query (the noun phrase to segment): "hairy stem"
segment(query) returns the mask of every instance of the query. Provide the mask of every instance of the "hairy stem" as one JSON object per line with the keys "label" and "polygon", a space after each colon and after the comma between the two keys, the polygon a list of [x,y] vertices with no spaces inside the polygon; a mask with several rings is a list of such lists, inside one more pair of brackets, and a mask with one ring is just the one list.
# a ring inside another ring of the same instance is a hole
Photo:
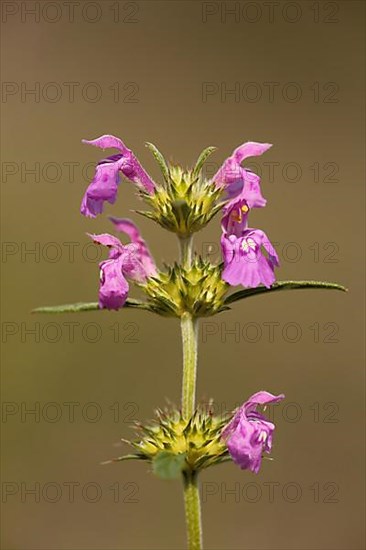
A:
{"label": "hairy stem", "polygon": [[[189,420],[192,416],[195,410],[196,383],[197,367],[198,321],[192,318],[192,316],[187,312],[181,316],[181,325],[183,349],[183,373],[182,396],[182,414],[185,419]],[[200,498],[198,484],[198,473],[189,471],[184,473],[183,477],[184,483],[184,496],[187,536],[188,550],[200,550],[202,547],[202,537],[201,514]]]}
{"label": "hairy stem", "polygon": [[191,314],[187,312],[181,316],[181,325],[183,352],[183,371],[182,394],[182,416],[188,420],[192,415],[195,409],[196,380],[197,374],[197,358],[198,336],[198,321],[192,318]]}
{"label": "hairy stem", "polygon": [[179,237],[180,249],[180,259],[183,266],[183,267],[188,268],[191,266],[192,260],[192,249],[193,237],[191,234],[190,236],[184,237]]}
{"label": "hairy stem", "polygon": [[[189,312],[184,312],[181,317],[181,326],[183,353],[182,409],[182,416],[188,421],[194,413],[196,406],[197,351],[198,347],[198,320],[192,317]],[[202,546],[202,536],[201,513],[200,497],[198,483],[198,472],[186,471],[183,474],[185,512],[188,550],[201,550]],[[186,268],[190,268],[192,261],[192,236],[185,238],[179,238],[182,265]]]}
{"label": "hairy stem", "polygon": [[186,518],[188,550],[201,550],[202,546],[202,538],[201,515],[200,498],[198,485],[197,474],[193,473],[186,473],[184,476],[184,497]]}

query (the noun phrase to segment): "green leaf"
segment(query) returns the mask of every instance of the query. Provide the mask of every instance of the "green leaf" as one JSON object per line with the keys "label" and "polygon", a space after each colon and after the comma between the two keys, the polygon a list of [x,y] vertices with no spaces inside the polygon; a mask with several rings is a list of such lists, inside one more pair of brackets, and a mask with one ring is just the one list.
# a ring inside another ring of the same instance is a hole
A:
{"label": "green leaf", "polygon": [[166,183],[169,183],[170,179],[170,173],[168,164],[165,159],[161,152],[159,151],[155,145],[149,142],[146,142],[146,145],[153,155],[155,159],[159,165]]}
{"label": "green leaf", "polygon": [[[39,307],[31,311],[33,313],[74,313],[86,311],[92,311],[97,310],[101,311],[97,302],[88,302],[90,303],[79,302],[81,303],[67,304],[56,306],[51,306]],[[128,299],[123,307],[142,309],[151,311],[150,305],[145,302],[140,302],[142,301],[132,299]]]}
{"label": "green leaf", "polygon": [[242,299],[259,294],[283,290],[306,289],[329,289],[338,290],[346,292],[347,288],[341,285],[334,283],[319,281],[280,281],[275,283],[269,288],[262,286],[255,288],[245,289],[235,292],[227,297],[224,302],[226,304],[230,304]]}
{"label": "green leaf", "polygon": [[203,150],[199,156],[199,157],[193,170],[193,176],[196,177],[199,175],[204,164],[207,159],[217,148],[213,146],[210,146]]}
{"label": "green leaf", "polygon": [[157,217],[154,212],[139,210],[132,210],[132,212],[136,213],[154,221],[157,222]]}
{"label": "green leaf", "polygon": [[208,221],[212,221],[211,220],[229,201],[219,202],[216,206],[215,205],[212,209],[210,213],[207,217]]}
{"label": "green leaf", "polygon": [[174,479],[178,478],[184,468],[185,464],[186,453],[182,453],[178,455],[168,451],[161,451],[154,457],[153,462],[153,470],[154,474],[163,479]]}
{"label": "green leaf", "polygon": [[222,454],[222,456],[216,457],[210,460],[207,460],[207,462],[202,464],[202,469],[209,468],[209,467],[218,465],[224,463],[229,462],[233,462],[232,458],[228,452],[229,451],[227,451]]}
{"label": "green leaf", "polygon": [[79,302],[81,303],[67,304],[56,306],[49,306],[39,307],[32,310],[32,313],[61,313],[89,311],[96,310],[100,310],[99,306],[97,302],[93,302],[87,303]]}
{"label": "green leaf", "polygon": [[134,299],[130,298],[131,299],[127,299],[124,306],[123,307],[139,309],[150,311],[152,311],[149,303]]}
{"label": "green leaf", "polygon": [[99,464],[103,465],[110,464],[122,461],[129,460],[147,460],[145,459],[147,458],[142,455],[134,454],[128,454],[130,455],[125,455],[104,461]]}

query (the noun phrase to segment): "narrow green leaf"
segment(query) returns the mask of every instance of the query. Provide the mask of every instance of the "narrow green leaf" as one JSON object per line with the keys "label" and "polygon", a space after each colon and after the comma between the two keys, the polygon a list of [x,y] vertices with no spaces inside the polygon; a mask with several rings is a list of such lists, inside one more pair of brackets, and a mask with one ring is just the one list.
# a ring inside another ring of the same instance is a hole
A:
{"label": "narrow green leaf", "polygon": [[121,456],[111,459],[101,462],[100,464],[103,465],[114,463],[127,460],[147,460],[145,459],[147,458],[142,455],[134,454],[128,454],[130,455],[125,455]]}
{"label": "narrow green leaf", "polygon": [[269,288],[262,286],[255,288],[245,289],[235,292],[227,297],[224,303],[226,304],[230,304],[242,299],[259,294],[283,290],[306,289],[330,289],[343,291],[347,291],[347,288],[341,285],[334,283],[319,281],[280,281],[275,283]]}
{"label": "narrow green leaf", "polygon": [[157,222],[157,217],[153,212],[140,210],[132,210],[133,212],[143,216],[156,222]]}
{"label": "narrow green leaf", "polygon": [[232,462],[233,461],[231,456],[230,456],[228,452],[224,452],[222,456],[209,460],[205,463],[202,464],[202,469],[228,462]]}
{"label": "narrow green leaf", "polygon": [[226,202],[222,202],[213,207],[210,213],[207,217],[208,221],[210,221],[229,201],[224,201]]}
{"label": "narrow green leaf", "polygon": [[155,159],[159,165],[166,183],[169,183],[170,179],[170,173],[168,164],[165,159],[161,152],[159,151],[155,145],[149,142],[146,142],[146,145],[153,155]]}
{"label": "narrow green leaf", "polygon": [[39,307],[32,310],[32,313],[64,313],[73,312],[71,313],[77,312],[97,310],[100,308],[97,302],[84,303],[80,302],[82,303],[67,304],[56,306],[49,306]]}
{"label": "narrow green leaf", "polygon": [[[39,307],[33,310],[32,309],[32,313],[76,313],[78,312],[100,310],[98,302],[93,302],[87,303],[79,302],[81,303],[67,304],[56,306],[51,306]],[[128,299],[123,307],[134,308],[147,310],[151,311],[150,305],[145,302],[140,302],[142,301],[132,299]]]}
{"label": "narrow green leaf", "polygon": [[131,298],[126,300],[124,307],[131,308],[140,309],[144,310],[151,311],[151,308],[149,303],[134,299]]}
{"label": "narrow green leaf", "polygon": [[163,479],[174,479],[178,478],[184,468],[186,455],[184,452],[178,455],[167,451],[161,451],[154,457],[153,462],[153,470],[154,474]]}
{"label": "narrow green leaf", "polygon": [[204,164],[207,159],[217,148],[213,146],[210,146],[203,150],[199,156],[199,157],[193,170],[193,176],[196,177],[199,175]]}

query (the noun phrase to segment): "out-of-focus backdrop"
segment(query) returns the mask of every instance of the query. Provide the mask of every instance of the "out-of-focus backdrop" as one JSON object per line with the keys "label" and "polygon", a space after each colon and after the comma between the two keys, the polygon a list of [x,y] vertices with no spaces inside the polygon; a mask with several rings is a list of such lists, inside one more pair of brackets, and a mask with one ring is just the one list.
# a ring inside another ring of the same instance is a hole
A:
{"label": "out-of-focus backdrop", "polygon": [[[260,389],[286,394],[286,400],[272,412],[277,428],[272,461],[265,461],[257,477],[229,463],[209,470],[202,477],[203,522],[207,549],[356,550],[363,548],[363,278],[363,139],[362,46],[363,2],[274,2],[112,1],[91,2],[2,2],[2,96],[3,290],[2,303],[3,379],[3,550],[183,549],[186,543],[180,482],[163,482],[152,476],[145,464],[132,462],[103,466],[99,463],[127,450],[117,442],[132,435],[130,421],[150,418],[155,407],[180,399],[181,372],[179,323],[136,311],[94,312],[76,315],[38,316],[29,313],[36,306],[98,300],[98,264],[104,253],[90,244],[86,233],[111,231],[107,215],[129,216],[138,222],[160,266],[178,256],[175,237],[130,211],[139,207],[132,184],[121,183],[118,202],[95,221],[79,215],[79,203],[102,152],[80,143],[108,132],[122,138],[155,178],[160,174],[144,142],[153,141],[170,160],[191,166],[204,146],[218,146],[206,169],[209,176],[235,147],[247,140],[273,142],[272,150],[246,164],[260,174],[267,207],[251,213],[251,226],[263,229],[277,246],[281,261],[278,279],[311,279],[343,282],[350,293],[313,290],[263,296],[239,303],[229,312],[201,323],[198,397],[215,397],[218,411],[235,406]],[[197,250],[219,261],[219,217],[196,238]]]}

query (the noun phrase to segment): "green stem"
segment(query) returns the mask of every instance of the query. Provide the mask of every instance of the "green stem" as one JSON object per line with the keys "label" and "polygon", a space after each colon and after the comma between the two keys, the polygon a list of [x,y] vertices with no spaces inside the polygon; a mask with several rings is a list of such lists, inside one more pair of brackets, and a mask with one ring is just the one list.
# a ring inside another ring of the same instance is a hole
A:
{"label": "green stem", "polygon": [[193,237],[194,236],[190,235],[186,237],[179,237],[181,262],[183,266],[183,267],[188,268],[191,266],[192,260],[192,249]]}
{"label": "green stem", "polygon": [[[197,363],[198,325],[198,321],[192,318],[192,316],[187,312],[181,316],[181,325],[183,349],[183,372],[182,395],[182,415],[184,419],[188,420],[193,416],[195,409]],[[200,550],[202,547],[202,533],[200,503],[200,498],[198,485],[197,472],[188,471],[184,473],[184,497],[188,550]]]}
{"label": "green stem", "polygon": [[182,416],[188,420],[190,419],[194,412],[195,408],[196,381],[197,371],[197,358],[198,336],[198,321],[192,318],[191,313],[185,312],[181,318],[181,325],[183,352],[183,371],[182,394]]}
{"label": "green stem", "polygon": [[[181,317],[181,326],[183,353],[182,409],[182,414],[183,418],[189,421],[193,415],[196,407],[196,388],[197,366],[198,330],[198,320],[192,317],[189,312],[184,312]],[[198,473],[193,471],[185,471],[183,474],[184,488],[184,496],[186,523],[188,550],[201,550],[202,546],[202,535],[201,514],[200,497],[198,485]],[[181,262],[184,268],[189,268],[192,263],[192,236],[179,238],[181,257]]]}
{"label": "green stem", "polygon": [[186,519],[188,550],[202,550],[202,534],[201,519],[200,498],[197,478],[197,474],[193,473],[186,473],[184,477],[184,496]]}

